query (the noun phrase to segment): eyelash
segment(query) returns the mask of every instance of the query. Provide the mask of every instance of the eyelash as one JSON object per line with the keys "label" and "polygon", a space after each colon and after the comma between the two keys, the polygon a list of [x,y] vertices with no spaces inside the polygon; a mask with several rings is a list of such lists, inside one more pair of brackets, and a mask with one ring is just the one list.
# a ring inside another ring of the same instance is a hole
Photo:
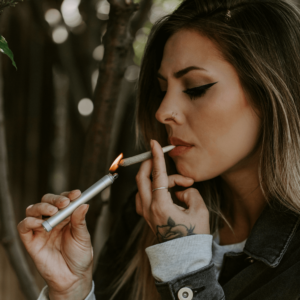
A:
{"label": "eyelash", "polygon": [[189,95],[191,99],[192,100],[193,100],[197,97],[201,97],[205,94],[207,90],[217,83],[216,81],[215,83],[213,83],[197,87],[190,89],[188,89],[184,91],[183,92]]}
{"label": "eyelash", "polygon": [[[184,91],[183,92],[189,95],[191,99],[192,100],[193,100],[197,97],[201,97],[205,94],[207,90],[217,83],[216,81],[215,83],[213,83],[197,87],[190,89],[188,89]],[[167,92],[161,92],[162,97],[164,97],[166,93]]]}

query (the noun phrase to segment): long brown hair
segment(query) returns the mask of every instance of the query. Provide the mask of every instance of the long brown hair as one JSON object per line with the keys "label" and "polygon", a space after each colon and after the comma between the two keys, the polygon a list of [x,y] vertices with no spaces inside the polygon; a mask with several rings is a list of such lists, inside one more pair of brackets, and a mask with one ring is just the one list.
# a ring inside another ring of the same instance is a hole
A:
{"label": "long brown hair", "polygon": [[[142,62],[138,88],[137,122],[138,126],[138,137],[146,142],[153,138],[157,140],[163,145],[167,144],[165,128],[155,118],[155,114],[162,100],[156,75],[161,63],[164,47],[169,37],[180,30],[194,30],[212,40],[221,52],[223,56],[236,70],[244,90],[247,94],[252,106],[259,112],[262,119],[262,126],[260,138],[258,142],[261,150],[260,158],[259,173],[261,188],[267,201],[279,202],[296,213],[300,213],[300,120],[299,116],[300,102],[300,13],[297,7],[288,1],[280,0],[184,0],[178,8],[171,14],[162,18],[154,25],[149,37]],[[139,245],[136,253],[126,270],[117,282],[119,288],[126,283],[129,278],[135,276],[134,285],[130,299],[137,300],[147,300],[160,299],[155,287],[148,260],[145,254],[145,248],[156,242],[154,236],[147,226],[141,222],[136,230],[141,232],[135,235],[139,238]],[[223,217],[220,208],[221,196],[220,177],[199,183],[198,188],[210,211],[211,231],[215,230],[217,220]]]}

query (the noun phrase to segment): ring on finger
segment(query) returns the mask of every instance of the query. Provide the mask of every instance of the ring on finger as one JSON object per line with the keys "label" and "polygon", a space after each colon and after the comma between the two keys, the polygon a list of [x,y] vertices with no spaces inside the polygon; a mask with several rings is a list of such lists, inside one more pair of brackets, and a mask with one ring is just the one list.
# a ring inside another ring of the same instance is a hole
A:
{"label": "ring on finger", "polygon": [[168,189],[168,187],[158,187],[160,188],[156,188],[151,191],[153,192],[157,190],[166,189]]}

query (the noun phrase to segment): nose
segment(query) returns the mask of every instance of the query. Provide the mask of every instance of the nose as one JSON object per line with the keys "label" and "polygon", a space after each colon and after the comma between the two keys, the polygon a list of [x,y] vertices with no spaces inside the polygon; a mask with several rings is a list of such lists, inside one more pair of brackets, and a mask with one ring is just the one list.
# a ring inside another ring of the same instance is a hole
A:
{"label": "nose", "polygon": [[181,111],[179,103],[177,103],[176,98],[171,99],[170,95],[167,93],[164,98],[156,112],[155,117],[160,123],[169,125],[174,124],[178,124],[178,125],[183,123],[184,117],[183,112]]}

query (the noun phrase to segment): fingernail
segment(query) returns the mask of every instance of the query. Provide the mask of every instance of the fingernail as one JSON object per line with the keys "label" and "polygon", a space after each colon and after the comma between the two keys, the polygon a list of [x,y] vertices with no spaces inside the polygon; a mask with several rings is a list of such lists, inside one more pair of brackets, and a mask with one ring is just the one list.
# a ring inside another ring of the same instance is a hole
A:
{"label": "fingernail", "polygon": [[30,205],[25,209],[28,209],[32,207],[34,205]]}
{"label": "fingernail", "polygon": [[79,197],[81,193],[82,192],[78,189],[76,190],[74,190],[72,191],[70,196],[72,199],[73,200]]}

